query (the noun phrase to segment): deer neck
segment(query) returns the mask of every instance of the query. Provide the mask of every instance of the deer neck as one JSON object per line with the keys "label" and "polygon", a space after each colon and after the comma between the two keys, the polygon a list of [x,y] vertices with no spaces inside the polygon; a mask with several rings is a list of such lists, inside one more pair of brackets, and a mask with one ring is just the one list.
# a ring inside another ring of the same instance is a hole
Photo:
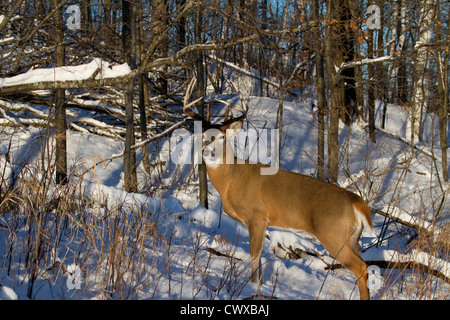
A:
{"label": "deer neck", "polygon": [[242,165],[243,160],[237,159],[232,149],[231,144],[227,143],[222,143],[218,139],[218,141],[211,143],[203,149],[203,157],[210,180],[220,194],[224,189],[224,187],[229,178],[235,175]]}
{"label": "deer neck", "polygon": [[235,162],[234,164],[226,163],[224,158],[222,163],[206,164],[207,173],[212,184],[222,197],[227,191],[229,186],[229,182],[233,177],[237,176],[241,165],[236,164],[236,158],[234,158]]}

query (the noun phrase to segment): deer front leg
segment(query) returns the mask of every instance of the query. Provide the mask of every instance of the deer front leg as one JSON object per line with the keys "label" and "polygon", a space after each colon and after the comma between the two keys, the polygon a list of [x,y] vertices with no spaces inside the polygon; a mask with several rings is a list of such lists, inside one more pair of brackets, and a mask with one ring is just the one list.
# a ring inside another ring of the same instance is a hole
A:
{"label": "deer front leg", "polygon": [[249,223],[248,227],[250,238],[250,253],[251,257],[252,277],[252,282],[259,283],[262,279],[262,272],[261,268],[260,257],[266,226],[265,222],[263,223],[259,222],[255,222]]}

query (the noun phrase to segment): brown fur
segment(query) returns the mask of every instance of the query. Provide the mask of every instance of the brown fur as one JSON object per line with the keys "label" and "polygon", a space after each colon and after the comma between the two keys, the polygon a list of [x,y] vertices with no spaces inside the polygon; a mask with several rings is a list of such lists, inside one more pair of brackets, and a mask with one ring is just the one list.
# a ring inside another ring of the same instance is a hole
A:
{"label": "brown fur", "polygon": [[[358,242],[362,231],[363,225],[357,217],[355,210],[359,211],[365,220],[367,226],[372,227],[370,209],[361,197],[337,186],[329,184],[311,177],[282,170],[273,175],[260,175],[261,164],[238,164],[207,165],[208,175],[213,185],[220,195],[226,213],[247,226],[250,234],[250,252],[252,259],[252,281],[261,281],[259,274],[261,272],[259,262],[266,227],[270,226],[307,231],[315,235],[329,253],[354,274],[357,280],[361,299],[369,299],[369,293],[367,285],[367,266],[359,255]],[[220,128],[224,134],[231,124]]]}

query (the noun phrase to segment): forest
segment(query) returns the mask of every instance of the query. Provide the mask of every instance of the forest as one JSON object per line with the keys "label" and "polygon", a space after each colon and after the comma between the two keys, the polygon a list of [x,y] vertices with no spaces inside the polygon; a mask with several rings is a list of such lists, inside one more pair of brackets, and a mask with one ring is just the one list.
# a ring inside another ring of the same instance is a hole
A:
{"label": "forest", "polygon": [[[266,231],[261,259],[264,272],[262,283],[251,283],[249,236],[247,228],[226,214],[219,195],[208,178],[205,164],[197,161],[190,140],[195,127],[193,119],[185,111],[188,98],[197,115],[219,122],[224,119],[227,105],[246,105],[246,131],[270,132],[270,154],[281,169],[307,175],[354,192],[367,201],[372,213],[374,236],[364,232],[359,244],[362,257],[369,266],[369,288],[372,299],[450,299],[450,227],[448,142],[450,41],[449,0],[376,0],[370,1],[334,0],[0,0],[0,299],[300,299],[359,299],[357,281],[309,234],[273,228]],[[258,141],[249,134],[242,144]],[[241,154],[251,160],[252,150]]]}

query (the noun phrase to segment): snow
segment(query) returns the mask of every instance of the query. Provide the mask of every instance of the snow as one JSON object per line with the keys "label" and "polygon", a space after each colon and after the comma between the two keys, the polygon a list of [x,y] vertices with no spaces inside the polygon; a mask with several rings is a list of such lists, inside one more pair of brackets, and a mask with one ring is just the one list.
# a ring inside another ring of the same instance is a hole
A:
{"label": "snow", "polygon": [[14,290],[11,288],[4,286],[0,286],[0,300],[17,300],[18,298],[18,297]]}
{"label": "snow", "polygon": [[[223,213],[219,195],[210,184],[209,210],[198,204],[196,185],[187,183],[191,171],[189,166],[179,167],[170,162],[170,137],[163,138],[150,152],[153,161],[163,166],[160,172],[145,177],[142,167],[138,167],[141,189],[161,181],[161,189],[155,192],[131,194],[123,191],[123,159],[118,158],[92,166],[102,160],[123,153],[123,142],[89,133],[69,130],[67,138],[69,168],[83,172],[90,168],[83,178],[72,178],[79,191],[75,195],[90,201],[80,210],[67,218],[72,231],[59,235],[59,246],[53,248],[46,259],[39,260],[35,280],[31,281],[31,269],[25,266],[27,236],[33,232],[20,216],[8,213],[0,214],[0,299],[134,299],[241,299],[253,296],[256,292],[281,299],[359,299],[359,293],[353,275],[345,269],[326,270],[326,265],[336,263],[312,236],[304,232],[271,228],[267,230],[262,252],[263,285],[251,283],[249,237],[247,228]],[[364,122],[348,128],[341,125],[342,160],[339,184],[354,192],[362,194],[371,206],[386,211],[399,218],[431,228],[435,205],[440,198],[433,161],[424,153],[417,153],[413,159],[410,153],[410,146],[401,141],[409,139],[407,124],[408,112],[400,107],[389,105],[385,131],[392,135],[377,132],[377,144],[370,143]],[[315,175],[317,129],[309,101],[285,101],[281,168],[310,175]],[[363,234],[361,241],[362,255],[365,260],[409,261],[413,260],[438,269],[449,278],[448,262],[424,252],[414,251],[404,252],[402,226],[394,223],[384,225],[384,217],[373,215],[374,229],[377,236],[386,229],[392,235],[376,246],[377,239]],[[39,150],[43,147],[41,130],[30,127],[1,137],[0,169],[10,176],[26,162],[21,178],[40,177],[41,171],[32,169],[41,159]],[[50,69],[34,69],[21,76],[4,79],[3,86],[45,79],[52,81],[88,79],[100,66],[102,71],[95,77],[108,77],[129,72],[128,65],[110,66],[105,62],[97,59],[85,65]],[[252,124],[274,127],[278,99],[251,97],[249,119]],[[385,291],[385,298],[398,299],[411,298],[401,291],[402,283],[393,282],[387,270],[382,270],[381,276],[389,280],[390,290]],[[318,255],[307,255],[297,260],[279,259],[280,247],[293,250],[297,249]],[[57,214],[53,211],[45,213],[47,229],[57,231]],[[434,285],[448,297],[449,285],[436,279]],[[49,243],[56,244],[57,234],[49,234]],[[419,146],[430,153],[430,144]],[[379,109],[376,117],[379,124],[381,117]],[[6,152],[10,154],[10,161],[6,162]],[[440,159],[435,148],[436,162]],[[59,192],[55,186],[50,192]],[[29,288],[34,289],[29,297]]]}
{"label": "snow", "polygon": [[101,79],[114,78],[124,76],[131,72],[131,70],[127,63],[123,64],[113,65],[99,58],[95,58],[90,62],[82,65],[47,68],[31,69],[25,73],[7,78],[0,78],[0,88],[4,87],[41,82],[50,82],[77,81],[90,79],[92,77],[95,79]]}
{"label": "snow", "polygon": [[343,69],[362,65],[375,63],[393,60],[393,57],[389,56],[381,56],[383,57],[371,58],[365,58],[359,61],[351,62],[346,62],[341,64],[340,69],[337,69],[337,73],[338,72]]}

